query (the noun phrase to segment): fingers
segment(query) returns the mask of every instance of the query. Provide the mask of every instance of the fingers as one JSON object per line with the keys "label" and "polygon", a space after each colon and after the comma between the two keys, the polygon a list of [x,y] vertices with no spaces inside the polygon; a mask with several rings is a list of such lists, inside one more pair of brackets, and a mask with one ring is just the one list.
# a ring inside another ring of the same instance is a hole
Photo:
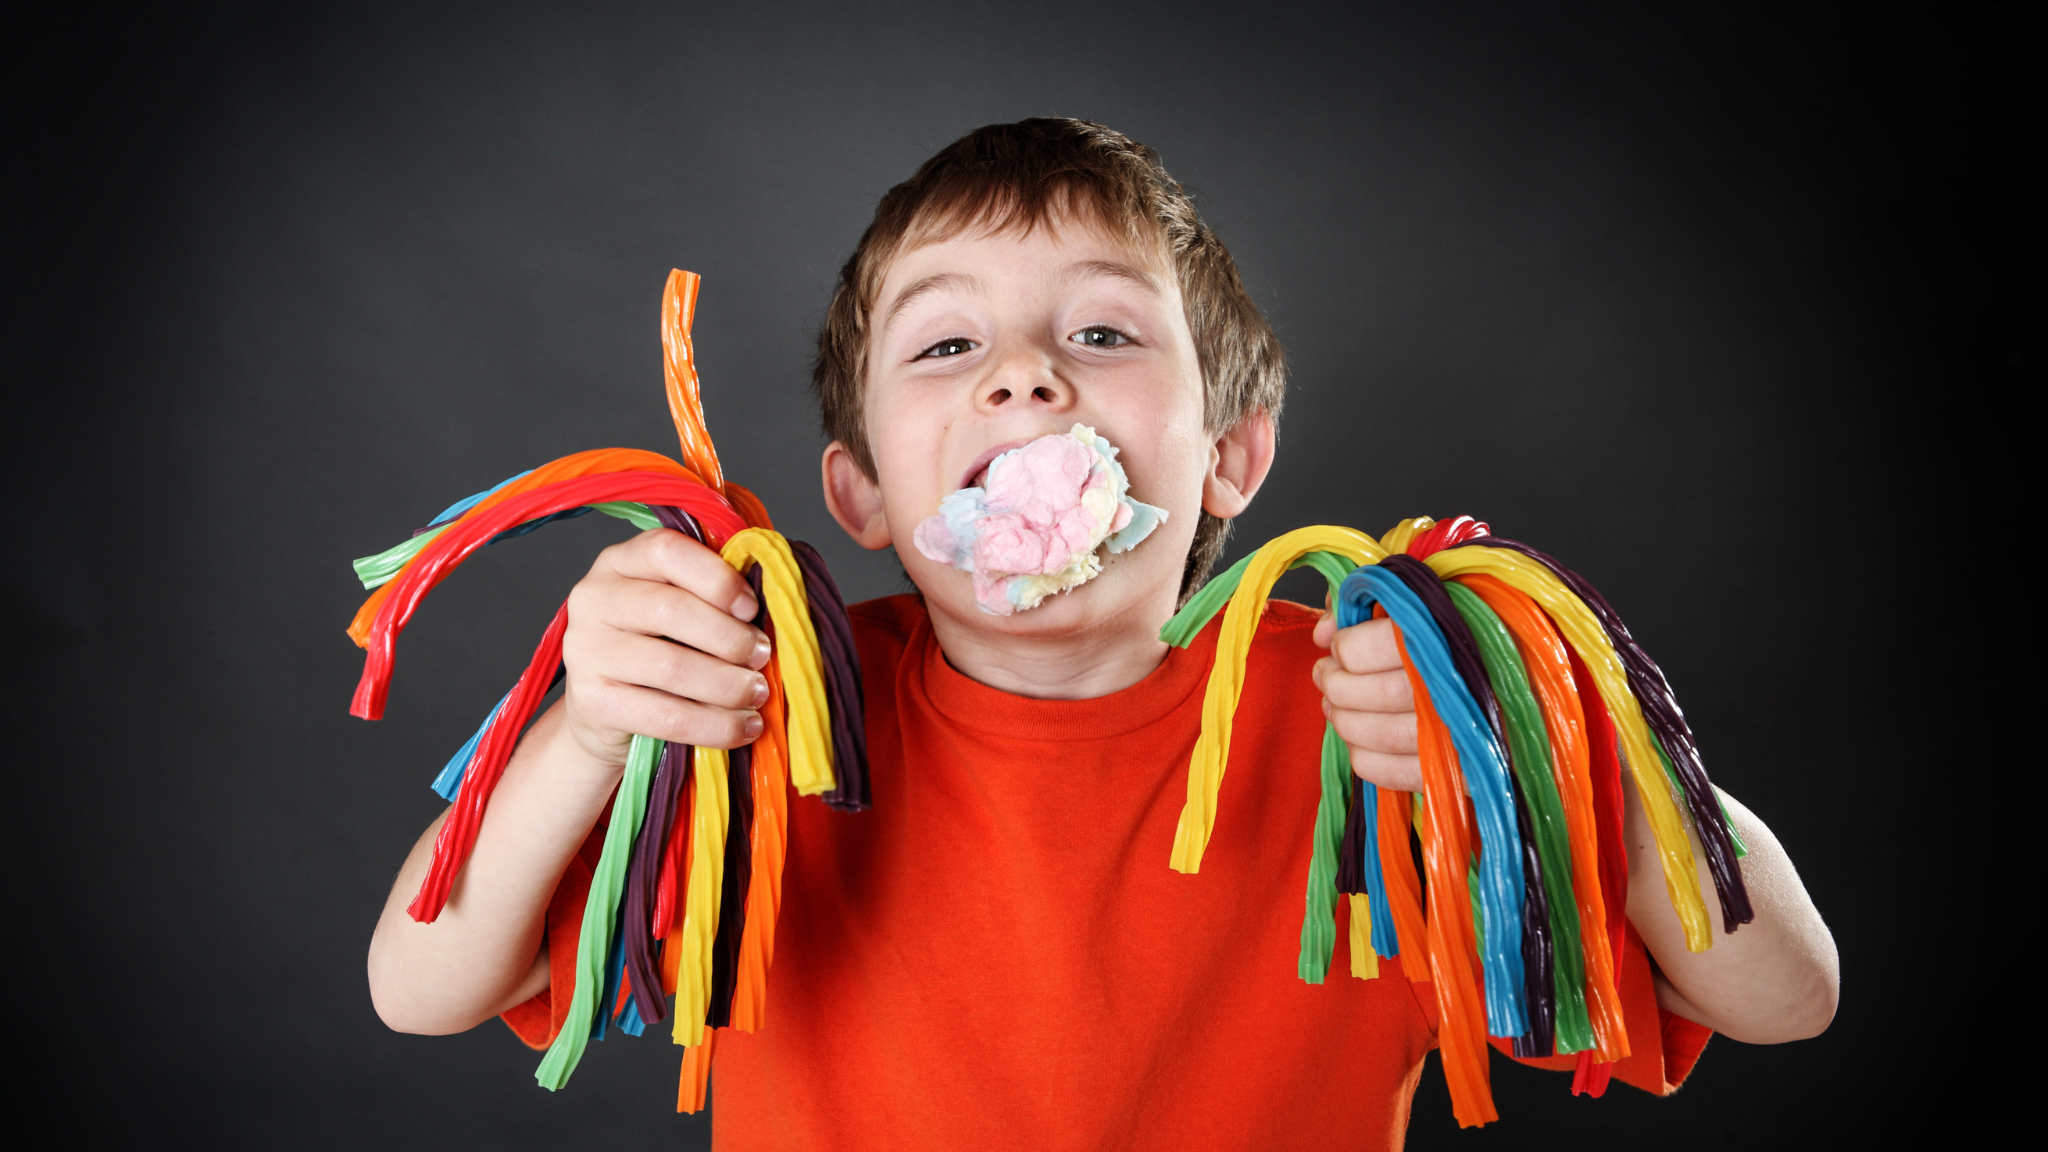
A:
{"label": "fingers", "polygon": [[579,682],[572,679],[565,697],[571,710],[590,724],[609,731],[642,734],[675,743],[729,749],[745,744],[759,736],[764,724],[758,712],[715,707],[642,686],[601,679]]}
{"label": "fingers", "polygon": [[742,621],[751,621],[759,610],[747,582],[714,552],[680,532],[656,528],[622,544],[607,549],[599,556],[598,567],[607,567],[627,579],[665,583],[688,593]]}
{"label": "fingers", "polygon": [[1392,620],[1380,617],[1343,629],[1333,629],[1332,655],[1345,671],[1355,673],[1398,671],[1402,665]]}
{"label": "fingers", "polygon": [[1323,705],[1326,717],[1346,743],[1371,751],[1395,755],[1413,755],[1417,752],[1416,720],[1414,712],[1389,713],[1352,710],[1336,707],[1326,698]]}
{"label": "fingers", "polygon": [[1368,712],[1412,714],[1414,705],[1412,688],[1405,671],[1399,668],[1389,671],[1361,674],[1347,672],[1338,667],[1334,658],[1323,658],[1312,668],[1313,679],[1327,701],[1340,709]]}
{"label": "fingers", "polygon": [[577,650],[569,655],[578,665],[597,670],[600,679],[645,687],[721,709],[755,710],[768,700],[769,686],[764,673],[667,640],[618,630],[601,630],[579,638]]}
{"label": "fingers", "polygon": [[763,728],[757,710],[770,695],[762,670],[772,655],[767,635],[749,623],[761,609],[747,582],[714,552],[679,532],[657,528],[605,551],[571,594],[562,654],[569,673],[565,701],[570,721],[591,746],[622,752],[630,732],[699,746],[733,748],[755,738]]}
{"label": "fingers", "polygon": [[592,577],[572,592],[570,611],[573,623],[642,636],[663,637],[730,663],[756,669],[766,664],[769,652],[766,634],[686,589],[648,579]]}
{"label": "fingers", "polygon": [[1423,788],[1418,756],[1399,756],[1353,747],[1350,751],[1353,771],[1360,778],[1379,787],[1409,792],[1421,792]]}

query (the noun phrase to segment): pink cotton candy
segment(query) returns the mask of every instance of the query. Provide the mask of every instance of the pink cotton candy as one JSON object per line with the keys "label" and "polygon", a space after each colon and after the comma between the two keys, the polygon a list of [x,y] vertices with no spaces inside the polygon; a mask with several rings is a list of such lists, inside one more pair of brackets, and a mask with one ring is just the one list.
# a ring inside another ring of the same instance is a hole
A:
{"label": "pink cotton candy", "polygon": [[1090,474],[1096,456],[1090,449],[1068,436],[1049,436],[1029,444],[988,474],[985,499],[992,513],[982,523],[981,534],[974,547],[974,561],[977,571],[1019,574],[1052,574],[1060,571],[1079,554],[1089,551],[1098,543],[1099,520],[1081,504],[1081,495],[1087,488],[1107,486],[1105,477]]}

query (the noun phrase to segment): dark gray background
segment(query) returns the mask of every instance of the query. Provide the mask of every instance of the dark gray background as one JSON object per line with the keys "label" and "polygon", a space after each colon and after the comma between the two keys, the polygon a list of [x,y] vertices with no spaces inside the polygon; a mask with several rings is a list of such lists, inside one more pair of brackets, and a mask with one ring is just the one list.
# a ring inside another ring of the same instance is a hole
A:
{"label": "dark gray background", "polygon": [[392,543],[449,501],[558,454],[611,444],[674,451],[661,393],[656,302],[670,266],[705,276],[697,329],[710,424],[732,475],[757,489],[790,534],[819,544],[853,600],[897,589],[894,563],[854,550],[822,512],[805,360],[834,276],[883,190],[977,124],[1051,113],[1099,119],[1153,145],[1201,201],[1290,350],[1296,375],[1277,467],[1230,553],[1311,521],[1382,530],[1402,515],[1470,512],[1567,560],[1602,587],[1676,682],[1718,780],[1770,821],[1796,858],[1844,953],[1843,1011],[1826,1037],[1776,1049],[1717,1042],[1677,1098],[1571,1099],[1563,1079],[1495,1064],[1501,1124],[1459,1134],[1433,1064],[1417,1102],[1414,1147],[1784,1144],[1941,1110],[1954,1123],[1999,1097],[1971,1028],[2003,1008],[1995,975],[1959,962],[1968,948],[1998,948],[1957,900],[1998,857],[1947,816],[2006,794],[1942,663],[1981,616],[1915,607],[1995,536],[2016,469],[2010,391],[2034,373],[2017,321],[2020,6],[1457,5],[1000,5],[343,6],[284,15],[186,9],[141,20],[88,10],[14,27],[9,427],[32,473],[10,552],[13,616],[30,640],[8,716],[15,798],[16,1031],[81,1133],[188,1131],[229,1147],[692,1147],[708,1124],[669,1113],[678,1052],[663,1039],[598,1044],[565,1093],[532,1086],[533,1057],[495,1023],[453,1039],[392,1035],[370,1012],[362,954],[392,871],[438,805],[425,783],[522,666],[552,607],[618,527],[595,516],[479,555],[406,634],[387,721],[347,717],[360,657],[341,632],[360,597],[347,561]]}

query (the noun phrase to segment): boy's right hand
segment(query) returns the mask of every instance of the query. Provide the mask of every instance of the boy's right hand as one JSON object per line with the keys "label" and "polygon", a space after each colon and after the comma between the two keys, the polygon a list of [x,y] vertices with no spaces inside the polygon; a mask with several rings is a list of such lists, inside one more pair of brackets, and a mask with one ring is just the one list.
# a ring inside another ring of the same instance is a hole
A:
{"label": "boy's right hand", "polygon": [[770,697],[763,671],[771,652],[768,636],[751,625],[759,606],[747,582],[713,551],[680,532],[655,528],[602,552],[589,573],[570,593],[562,656],[568,672],[563,700],[566,721],[580,749],[604,765],[623,766],[633,734],[697,746],[731,749],[758,737],[764,724],[757,710]]}

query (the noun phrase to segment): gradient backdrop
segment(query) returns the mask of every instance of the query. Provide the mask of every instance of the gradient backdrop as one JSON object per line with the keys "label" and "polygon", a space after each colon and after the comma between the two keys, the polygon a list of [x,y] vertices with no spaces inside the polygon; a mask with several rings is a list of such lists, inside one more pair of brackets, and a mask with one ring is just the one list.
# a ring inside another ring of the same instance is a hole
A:
{"label": "gradient backdrop", "polygon": [[371,726],[346,715],[361,658],[341,630],[362,595],[347,562],[398,540],[449,501],[558,454],[611,444],[674,451],[661,391],[656,303],[672,265],[705,277],[697,328],[709,420],[731,474],[758,490],[788,533],[821,546],[852,600],[898,589],[894,560],[854,549],[823,512],[806,357],[835,275],[883,191],[968,128],[1043,113],[1094,118],[1152,145],[1198,197],[1290,351],[1295,374],[1278,465],[1229,554],[1311,521],[1382,530],[1404,515],[1470,512],[1561,557],[1601,586],[1677,684],[1717,780],[1770,822],[1797,860],[1844,953],[1843,1010],[1823,1039],[1774,1049],[1718,1041],[1677,1098],[1572,1099],[1564,1079],[1495,1063],[1501,1124],[1460,1134],[1433,1061],[1415,1108],[1413,1147],[1769,1146],[1990,1104],[1967,1030],[1993,1003],[1992,973],[1953,961],[1985,940],[1957,926],[1980,850],[1942,835],[1949,803],[1985,804],[1936,667],[1957,619],[1919,610],[1904,573],[1924,519],[1992,514],[2021,457],[1945,454],[1963,430],[1989,444],[2022,429],[1998,397],[2034,372],[2006,286],[2017,266],[2019,5],[1956,4],[1919,10],[1690,4],[938,5],[343,6],[16,25],[9,424],[52,516],[16,522],[10,606],[32,640],[12,702],[16,1028],[81,1136],[186,1133],[224,1147],[702,1147],[709,1123],[670,1113],[678,1053],[664,1038],[596,1045],[565,1093],[533,1087],[534,1057],[496,1023],[450,1039],[393,1035],[372,1014],[361,966],[393,870],[439,805],[426,783],[520,669],[555,603],[621,526],[594,516],[479,555],[406,634],[388,720]]}

